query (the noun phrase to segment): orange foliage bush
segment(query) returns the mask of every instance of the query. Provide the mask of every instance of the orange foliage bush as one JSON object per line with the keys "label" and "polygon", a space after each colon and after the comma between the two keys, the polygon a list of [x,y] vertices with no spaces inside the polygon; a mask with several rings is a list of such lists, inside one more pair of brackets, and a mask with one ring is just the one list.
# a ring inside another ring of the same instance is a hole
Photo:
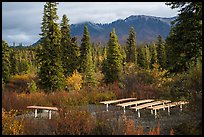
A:
{"label": "orange foliage bush", "polygon": [[38,105],[47,106],[51,106],[51,103],[49,102],[46,94],[42,92],[40,92],[29,94],[22,93],[20,94],[13,92],[5,92],[3,93],[2,94],[2,107],[6,109],[4,110],[10,111],[12,109],[19,110],[19,112],[24,111],[25,111],[27,106],[32,105]]}
{"label": "orange foliage bush", "polygon": [[2,106],[8,111],[12,109],[15,109],[21,111],[26,110],[26,107],[30,105],[48,106],[52,107],[53,106],[61,108],[61,107],[74,106],[85,104],[99,104],[100,101],[105,100],[111,99],[115,98],[115,96],[112,92],[98,91],[94,90],[90,92],[86,90],[82,90],[82,91],[71,92],[67,92],[63,91],[54,93],[47,94],[43,92],[37,92],[29,94],[21,93],[20,94],[13,92],[3,92],[2,95]]}
{"label": "orange foliage bush", "polygon": [[94,128],[95,124],[94,120],[88,112],[84,111],[77,110],[68,108],[67,109],[63,109],[60,113],[60,117],[57,123],[57,133],[61,135],[84,135],[89,134],[92,130]]}
{"label": "orange foliage bush", "polygon": [[148,135],[160,135],[160,130],[161,132],[160,126],[160,122],[159,124],[158,122],[157,127],[150,129],[150,132],[149,130]]}
{"label": "orange foliage bush", "polygon": [[[125,119],[124,124],[125,125],[124,130],[124,134],[127,135],[146,135],[144,134],[151,135],[161,135],[161,131],[160,124],[159,122],[156,127],[151,128],[146,134],[144,131],[144,129],[142,125],[140,125],[136,127],[135,128],[135,123],[133,119]],[[170,130],[170,134],[175,134],[171,131],[173,130]]]}
{"label": "orange foliage bush", "polygon": [[130,119],[127,120],[125,120],[125,124],[124,133],[126,135],[143,135],[144,134],[144,130],[142,126],[138,126],[136,129],[134,120]]}
{"label": "orange foliage bush", "polygon": [[53,93],[52,93],[48,95],[47,96],[48,100],[51,104],[51,106],[57,107],[62,108],[60,107],[65,107],[67,104],[68,97],[69,93],[64,91],[61,92]]}

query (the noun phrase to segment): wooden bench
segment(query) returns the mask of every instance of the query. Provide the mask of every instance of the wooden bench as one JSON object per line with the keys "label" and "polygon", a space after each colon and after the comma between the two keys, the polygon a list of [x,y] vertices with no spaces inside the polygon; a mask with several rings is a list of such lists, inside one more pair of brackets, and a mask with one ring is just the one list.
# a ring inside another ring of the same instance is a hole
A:
{"label": "wooden bench", "polygon": [[182,105],[187,104],[188,104],[188,102],[181,101],[177,102],[174,102],[168,103],[164,105],[160,105],[156,106],[148,107],[148,109],[151,109],[151,113],[153,114],[153,109],[155,112],[155,118],[157,114],[157,110],[162,109],[166,110],[164,109],[167,108],[168,108],[168,115],[170,115],[170,108],[175,106],[180,105],[180,109],[182,112]]}
{"label": "wooden bench", "polygon": [[145,100],[140,100],[129,102],[117,104],[116,106],[126,107],[127,106],[136,105],[136,107],[138,103],[139,104],[148,102],[155,101],[151,99],[147,99]]}
{"label": "wooden bench", "polygon": [[155,101],[152,99],[146,99],[144,100],[139,100],[130,102],[122,103],[115,105],[118,106],[123,107],[124,111],[125,114],[125,107],[133,105],[137,106],[139,104],[150,102]]}
{"label": "wooden bench", "polygon": [[51,111],[58,111],[58,108],[54,107],[50,107],[36,106],[27,106],[27,109],[35,109],[34,116],[36,119],[37,115],[37,110],[48,110],[48,118],[51,119]]}
{"label": "wooden bench", "polygon": [[121,102],[127,101],[136,100],[138,98],[126,98],[122,99],[114,100],[106,101],[102,101],[99,103],[106,104],[106,108],[107,108],[106,110],[108,111],[108,106],[110,104]]}
{"label": "wooden bench", "polygon": [[144,104],[133,107],[130,107],[130,109],[136,109],[134,110],[138,111],[138,117],[140,117],[140,111],[139,110],[144,108],[156,106],[155,105],[163,104],[164,107],[165,103],[172,102],[169,100],[160,100],[162,101],[157,101]]}

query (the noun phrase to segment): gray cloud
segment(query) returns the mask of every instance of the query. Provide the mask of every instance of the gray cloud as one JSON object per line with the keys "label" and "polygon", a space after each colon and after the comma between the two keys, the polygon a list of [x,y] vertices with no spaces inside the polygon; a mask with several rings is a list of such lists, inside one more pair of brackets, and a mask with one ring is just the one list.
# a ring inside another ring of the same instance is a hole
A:
{"label": "gray cloud", "polygon": [[[118,19],[123,19],[131,15],[148,15],[162,17],[172,17],[177,15],[177,10],[173,10],[168,7],[162,2],[60,2],[58,6],[58,15],[60,19],[58,22],[60,22],[62,15],[65,14],[67,15],[70,21],[70,24],[78,23],[86,21],[89,21],[97,23],[110,23]],[[2,39],[6,41],[11,45],[14,42],[19,43],[21,42],[26,45],[32,44],[40,38],[39,33],[41,33],[40,29],[43,13],[43,7],[46,2],[3,2],[2,9]]]}

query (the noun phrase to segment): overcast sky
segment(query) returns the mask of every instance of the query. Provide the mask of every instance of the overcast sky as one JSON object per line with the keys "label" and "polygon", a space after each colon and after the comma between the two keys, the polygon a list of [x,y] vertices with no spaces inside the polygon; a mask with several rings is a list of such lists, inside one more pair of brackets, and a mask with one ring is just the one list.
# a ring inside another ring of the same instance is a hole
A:
{"label": "overcast sky", "polygon": [[[164,2],[59,2],[58,9],[57,13],[59,17],[59,22],[61,19],[63,14],[67,15],[70,21],[69,23],[72,24],[78,23],[86,21],[90,21],[96,23],[110,23],[118,19],[124,19],[131,15],[147,15],[161,17],[172,17],[178,15],[177,10],[173,10],[168,6],[166,6]],[[22,42],[24,46],[25,45],[29,45],[34,43],[40,38],[39,33],[42,33],[40,28],[42,20],[43,13],[43,9],[45,2],[3,2],[2,7],[2,39],[11,45],[13,42],[18,43]]]}

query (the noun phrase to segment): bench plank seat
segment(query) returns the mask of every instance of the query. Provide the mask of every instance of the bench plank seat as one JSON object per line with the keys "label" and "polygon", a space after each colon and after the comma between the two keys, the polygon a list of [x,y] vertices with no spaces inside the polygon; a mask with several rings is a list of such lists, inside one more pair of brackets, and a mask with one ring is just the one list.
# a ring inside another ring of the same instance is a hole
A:
{"label": "bench plank seat", "polygon": [[147,99],[145,100],[141,100],[129,102],[117,104],[116,106],[127,107],[128,106],[135,105],[143,103],[155,101],[152,99]]}
{"label": "bench plank seat", "polygon": [[136,100],[138,98],[126,98],[124,99],[113,100],[107,101],[102,101],[99,103],[105,104],[109,104],[121,102],[125,101]]}
{"label": "bench plank seat", "polygon": [[50,107],[36,106],[27,106],[28,109],[38,109],[47,110],[51,110],[58,111],[58,108],[54,107]]}
{"label": "bench plank seat", "polygon": [[129,108],[132,109],[137,109],[135,110],[142,109],[148,107],[152,107],[152,106],[164,103],[172,102],[169,100],[160,100],[162,101],[157,101],[153,102],[140,105],[132,107]]}

